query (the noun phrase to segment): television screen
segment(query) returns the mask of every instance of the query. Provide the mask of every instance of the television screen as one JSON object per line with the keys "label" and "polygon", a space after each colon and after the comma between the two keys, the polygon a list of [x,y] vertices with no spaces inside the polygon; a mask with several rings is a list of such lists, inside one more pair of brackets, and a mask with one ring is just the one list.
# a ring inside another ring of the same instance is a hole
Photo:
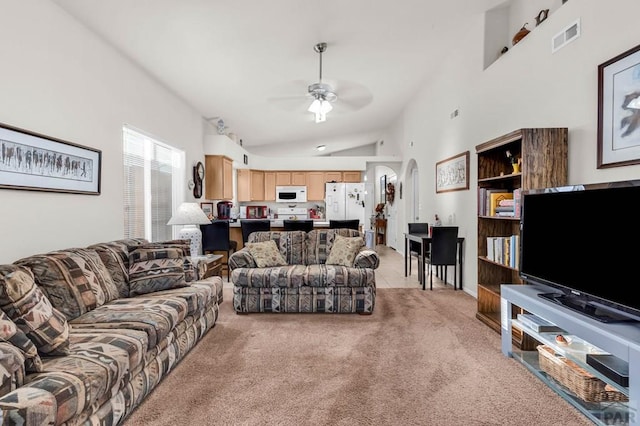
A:
{"label": "television screen", "polygon": [[640,261],[636,245],[640,240],[640,215],[635,206],[640,198],[640,181],[621,182],[525,191],[522,198],[521,227],[520,275],[525,282],[546,284],[561,290],[564,297],[556,301],[605,321],[631,318],[640,320],[640,298],[631,296],[640,284],[636,274]]}

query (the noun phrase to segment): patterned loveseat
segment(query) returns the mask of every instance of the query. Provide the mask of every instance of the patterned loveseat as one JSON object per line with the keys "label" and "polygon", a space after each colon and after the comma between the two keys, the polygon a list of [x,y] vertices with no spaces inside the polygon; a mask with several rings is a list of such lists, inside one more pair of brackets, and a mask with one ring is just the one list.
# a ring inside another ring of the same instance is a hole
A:
{"label": "patterned loveseat", "polygon": [[257,232],[250,234],[246,247],[230,255],[229,262],[234,290],[233,302],[235,313],[264,312],[320,312],[372,314],[375,302],[375,270],[379,265],[378,252],[365,247],[363,235],[358,230],[344,229],[315,229],[309,232],[299,231],[279,231]]}
{"label": "patterned loveseat", "polygon": [[184,241],[151,244],[142,239],[125,239],[27,257],[8,265],[0,265],[0,423],[14,425],[116,425],[122,422],[216,322],[222,294],[222,281],[220,277],[201,279],[187,258],[188,248]]}

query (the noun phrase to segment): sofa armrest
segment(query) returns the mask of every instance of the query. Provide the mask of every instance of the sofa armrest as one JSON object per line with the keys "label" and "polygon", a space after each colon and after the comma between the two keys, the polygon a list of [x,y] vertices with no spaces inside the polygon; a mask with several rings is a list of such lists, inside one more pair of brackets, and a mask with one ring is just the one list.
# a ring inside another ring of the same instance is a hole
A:
{"label": "sofa armrest", "polygon": [[228,260],[228,267],[232,270],[239,268],[257,268],[257,265],[249,250],[245,247],[240,250],[232,253]]}
{"label": "sofa armrest", "polygon": [[[16,389],[0,398],[0,418],[4,420],[2,424],[26,424],[53,425],[58,423],[57,414],[58,404],[54,395],[46,390],[26,386]],[[30,423],[36,419],[38,423]]]}
{"label": "sofa armrest", "polygon": [[379,258],[378,253],[374,250],[370,249],[366,247],[363,247],[356,256],[354,260],[354,267],[367,268],[377,269],[379,265]]}

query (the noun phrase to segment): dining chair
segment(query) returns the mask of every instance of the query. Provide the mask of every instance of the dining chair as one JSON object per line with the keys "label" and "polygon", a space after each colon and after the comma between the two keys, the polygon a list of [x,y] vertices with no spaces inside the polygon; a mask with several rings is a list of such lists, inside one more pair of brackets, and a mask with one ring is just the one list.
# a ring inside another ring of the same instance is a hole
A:
{"label": "dining chair", "polygon": [[350,219],[348,220],[330,220],[329,223],[329,228],[332,229],[346,228],[349,229],[359,230],[359,219]]}
{"label": "dining chair", "polygon": [[270,220],[241,220],[240,222],[243,240],[243,244],[246,245],[248,240],[249,235],[254,232],[263,231],[270,231],[271,225]]}
{"label": "dining chair", "polygon": [[226,253],[226,259],[221,263],[227,270],[227,280],[230,281],[230,269],[228,266],[228,260],[231,253],[237,251],[237,242],[230,239],[229,220],[213,220],[210,224],[200,225],[202,236],[203,252],[204,254],[211,253],[218,251]]}
{"label": "dining chair", "polygon": [[313,220],[291,220],[285,219],[287,220],[283,220],[283,226],[285,231],[294,231],[299,230],[307,232],[313,230]]}
{"label": "dining chair", "polygon": [[[447,281],[447,266],[454,266],[454,290],[457,290],[457,254],[458,226],[435,226],[432,228],[431,245],[429,255],[424,262],[429,264],[430,288],[432,291],[433,283],[433,266],[440,266],[444,267],[444,280],[445,286]],[[425,273],[423,269],[423,274]]]}
{"label": "dining chair", "polygon": [[[420,257],[420,248],[421,244],[417,242],[413,241],[409,241],[409,256],[410,254],[409,263],[409,275],[411,275],[411,258],[414,257],[417,259]],[[408,223],[408,233],[421,233],[428,234],[428,223]],[[428,255],[428,251],[429,247],[425,247],[425,255]],[[419,275],[421,270],[420,267],[418,270]]]}

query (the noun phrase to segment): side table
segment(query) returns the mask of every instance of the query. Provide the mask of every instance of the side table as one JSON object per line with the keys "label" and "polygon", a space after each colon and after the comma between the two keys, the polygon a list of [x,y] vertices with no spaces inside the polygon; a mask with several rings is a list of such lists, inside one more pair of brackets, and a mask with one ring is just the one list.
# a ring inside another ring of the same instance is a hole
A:
{"label": "side table", "polygon": [[196,272],[196,279],[202,279],[214,276],[221,276],[222,270],[222,261],[223,255],[217,254],[204,254],[206,255],[188,256],[193,265]]}

